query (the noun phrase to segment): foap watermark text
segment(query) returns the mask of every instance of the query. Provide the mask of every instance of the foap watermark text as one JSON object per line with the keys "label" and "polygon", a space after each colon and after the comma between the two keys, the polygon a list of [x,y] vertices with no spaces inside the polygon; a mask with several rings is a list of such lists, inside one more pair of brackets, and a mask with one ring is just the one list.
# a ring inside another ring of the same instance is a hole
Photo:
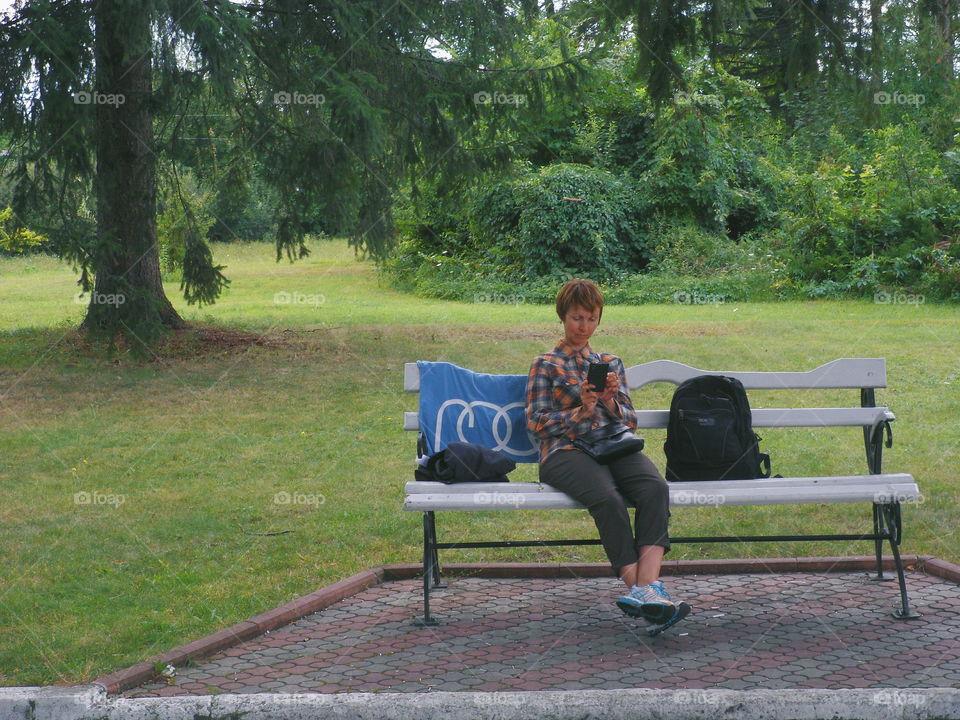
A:
{"label": "foap watermark text", "polygon": [[483,304],[491,304],[518,305],[525,302],[525,298],[523,295],[513,294],[476,293],[473,298],[474,303]]}
{"label": "foap watermark text", "polygon": [[874,494],[873,502],[877,504],[891,504],[895,503],[906,504],[924,504],[925,498],[921,492],[915,496],[893,491],[880,491]]}
{"label": "foap watermark text", "polygon": [[81,304],[106,305],[118,306],[123,305],[126,301],[125,295],[121,293],[104,293],[92,292],[88,300],[82,291],[74,296],[74,304]]}
{"label": "foap watermark text", "polygon": [[725,298],[723,295],[707,293],[702,293],[695,291],[677,291],[673,296],[673,302],[677,304],[690,305],[716,305],[725,303]]}
{"label": "foap watermark text", "polygon": [[925,296],[921,294],[906,293],[898,292],[893,293],[882,291],[874,294],[874,301],[876,304],[893,305],[922,305],[925,301]]}
{"label": "foap watermark text", "polygon": [[722,494],[714,494],[702,493],[697,491],[681,490],[673,494],[672,498],[674,503],[678,505],[699,506],[720,506],[725,505],[725,496]]}
{"label": "foap watermark text", "polygon": [[273,496],[273,503],[279,505],[300,505],[318,507],[326,503],[326,499],[324,495],[319,493],[307,493],[280,491]]}
{"label": "foap watermark text", "polygon": [[78,492],[73,495],[74,504],[79,505],[90,505],[94,506],[101,505],[105,505],[110,506],[116,509],[123,505],[126,501],[126,496],[122,494],[101,492],[102,491],[84,491]]}
{"label": "foap watermark text", "polygon": [[125,104],[125,95],[118,93],[108,93],[84,91],[79,91],[72,94],[74,104],[81,105],[103,105],[116,107]]}
{"label": "foap watermark text", "polygon": [[486,91],[481,91],[473,94],[473,100],[475,104],[482,105],[506,105],[519,107],[525,105],[527,101],[526,95],[513,93],[508,94],[497,91],[492,92]]}
{"label": "foap watermark text", "polygon": [[507,505],[515,507],[525,504],[526,500],[524,493],[500,492],[486,492],[482,491],[473,494],[473,502],[478,505],[502,506]]}
{"label": "foap watermark text", "polygon": [[926,698],[923,694],[897,690],[885,690],[873,694],[873,702],[878,705],[889,706],[913,706],[917,707],[922,706],[926,703]]}
{"label": "foap watermark text", "polygon": [[325,95],[316,93],[305,93],[294,91],[281,91],[274,93],[273,100],[274,104],[279,105],[309,105],[318,106],[325,103]]}
{"label": "foap watermark text", "polygon": [[273,300],[274,304],[281,305],[310,305],[316,307],[323,305],[326,301],[325,296],[321,293],[306,293],[281,291],[274,294]]}
{"label": "foap watermark text", "polygon": [[677,690],[672,693],[672,699],[675,704],[690,705],[717,705],[721,699],[717,693],[700,690]]}
{"label": "foap watermark text", "polygon": [[925,103],[925,96],[922,94],[905,94],[898,91],[891,92],[879,91],[874,94],[874,103],[880,105],[909,105],[918,106]]}
{"label": "foap watermark text", "polygon": [[674,94],[674,102],[679,105],[709,105],[714,107],[718,107],[723,103],[724,99],[723,95],[713,94],[702,94],[679,91]]}

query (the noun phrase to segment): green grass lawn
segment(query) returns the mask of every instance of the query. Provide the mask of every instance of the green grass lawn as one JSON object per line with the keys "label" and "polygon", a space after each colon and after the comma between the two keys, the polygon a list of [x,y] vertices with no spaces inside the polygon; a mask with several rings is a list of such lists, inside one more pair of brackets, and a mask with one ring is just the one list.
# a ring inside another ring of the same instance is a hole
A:
{"label": "green grass lawn", "polygon": [[[448,360],[480,371],[525,373],[533,355],[553,345],[561,330],[550,306],[431,301],[400,294],[381,283],[373,267],[338,241],[312,244],[312,257],[295,264],[274,262],[270,245],[217,246],[215,256],[234,282],[212,308],[178,307],[191,323],[253,331],[266,340],[262,344],[170,345],[151,362],[109,357],[79,341],[73,330],[84,314],[71,269],[48,258],[0,259],[0,685],[83,682],[232,624],[370,566],[420,560],[420,517],[401,511],[403,482],[413,477],[414,435],[400,430],[403,410],[415,410],[415,398],[402,392],[402,364],[417,359]],[[630,364],[666,357],[711,369],[804,370],[845,355],[887,357],[890,389],[877,394],[897,415],[894,447],[885,454],[885,470],[914,472],[925,496],[921,504],[905,507],[905,551],[960,561],[956,524],[960,370],[960,318],[956,307],[852,302],[608,307],[594,347],[619,354]],[[866,530],[869,509],[857,505],[674,511],[675,535]],[[776,473],[863,472],[861,432],[851,429],[762,433]],[[552,513],[462,513],[441,519],[442,540],[595,536],[586,512]],[[869,554],[870,545],[804,544],[676,545],[673,558]],[[603,560],[599,548],[448,552],[446,559]],[[637,407],[666,406],[672,388],[661,387],[634,395]],[[790,394],[756,393],[755,406],[791,405]],[[662,468],[662,432],[647,435],[651,458]],[[823,403],[845,396],[856,404],[854,393],[824,392]],[[535,468],[524,465],[514,477],[532,480]],[[175,297],[178,283],[170,279],[167,292]]]}

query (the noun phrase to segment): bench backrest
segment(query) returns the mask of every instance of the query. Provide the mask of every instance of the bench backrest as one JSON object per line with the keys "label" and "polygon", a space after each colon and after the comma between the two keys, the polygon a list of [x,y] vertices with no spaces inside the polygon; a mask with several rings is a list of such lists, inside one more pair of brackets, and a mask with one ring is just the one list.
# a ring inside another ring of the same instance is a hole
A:
{"label": "bench backrest", "polygon": [[[738,371],[712,371],[699,369],[674,361],[658,360],[626,368],[627,384],[632,391],[656,382],[668,382],[677,385],[689,378],[704,374],[721,375],[738,378],[747,390],[834,389],[860,389],[860,406],[817,408],[781,408],[753,409],[753,426],[758,427],[811,427],[860,426],[871,430],[885,421],[893,420],[893,415],[886,407],[874,407],[874,389],[886,387],[885,358],[841,358],[804,372]],[[669,416],[669,409],[636,409],[638,427],[642,429],[666,429]],[[466,442],[477,442],[471,436],[472,416],[464,423],[463,413],[470,414],[469,403],[483,398],[459,398],[460,418],[453,418],[460,439]],[[421,380],[418,363],[406,363],[404,371],[404,391],[419,392]],[[418,412],[406,412],[404,416],[404,430],[415,431],[421,430]],[[536,454],[526,451],[520,455],[510,454],[517,462],[536,462]],[[510,427],[509,433],[525,433],[525,428]],[[501,411],[495,421],[503,425],[505,418]],[[523,404],[525,399],[521,393],[513,402]],[[502,427],[494,431],[502,436],[504,432]],[[426,448],[431,453],[442,448]]]}

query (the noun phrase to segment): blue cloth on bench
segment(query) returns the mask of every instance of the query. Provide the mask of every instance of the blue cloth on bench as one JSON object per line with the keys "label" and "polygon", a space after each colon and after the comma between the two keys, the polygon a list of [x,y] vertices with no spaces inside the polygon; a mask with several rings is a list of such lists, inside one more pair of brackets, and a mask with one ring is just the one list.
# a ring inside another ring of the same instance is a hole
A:
{"label": "blue cloth on bench", "polygon": [[420,376],[419,425],[426,438],[428,451],[431,455],[444,449],[449,443],[457,441],[475,443],[501,452],[517,462],[537,462],[538,452],[534,438],[526,431],[525,398],[527,375],[495,375],[473,372],[450,363],[417,361]]}

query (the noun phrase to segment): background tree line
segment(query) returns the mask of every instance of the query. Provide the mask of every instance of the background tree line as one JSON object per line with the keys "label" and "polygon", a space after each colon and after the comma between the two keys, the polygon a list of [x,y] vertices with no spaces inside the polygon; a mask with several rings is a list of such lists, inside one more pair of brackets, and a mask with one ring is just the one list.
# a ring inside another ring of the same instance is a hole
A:
{"label": "background tree line", "polygon": [[[611,299],[627,302],[846,296],[960,298],[958,159],[956,152],[955,4],[890,2],[656,3],[574,3],[537,21],[541,31],[525,39],[528,54],[547,60],[561,56],[557,35],[593,40],[589,74],[575,102],[553,97],[544,116],[528,113],[523,135],[516,138],[511,166],[451,192],[447,185],[433,184],[397,211],[402,241],[385,266],[399,284],[425,294],[455,298],[497,295],[547,302],[559,279],[582,273],[604,282]],[[490,114],[523,111],[504,104],[489,108]]]}
{"label": "background tree line", "polygon": [[[22,0],[0,26],[0,210],[10,206],[0,238],[8,252],[40,248],[73,261],[91,298],[85,327],[110,337],[119,332],[147,342],[161,329],[182,324],[163,291],[162,272],[173,273],[189,302],[212,303],[229,280],[210,251],[209,242],[272,238],[279,258],[303,256],[307,234],[347,236],[401,284],[421,292],[458,297],[498,288],[533,299],[568,274],[590,274],[621,299],[667,299],[680,290],[749,297],[814,296],[908,288],[932,297],[958,298],[960,156],[955,153],[957,6],[953,0],[893,1],[622,0],[352,1]],[[94,302],[119,293],[129,300],[121,305]]]}

